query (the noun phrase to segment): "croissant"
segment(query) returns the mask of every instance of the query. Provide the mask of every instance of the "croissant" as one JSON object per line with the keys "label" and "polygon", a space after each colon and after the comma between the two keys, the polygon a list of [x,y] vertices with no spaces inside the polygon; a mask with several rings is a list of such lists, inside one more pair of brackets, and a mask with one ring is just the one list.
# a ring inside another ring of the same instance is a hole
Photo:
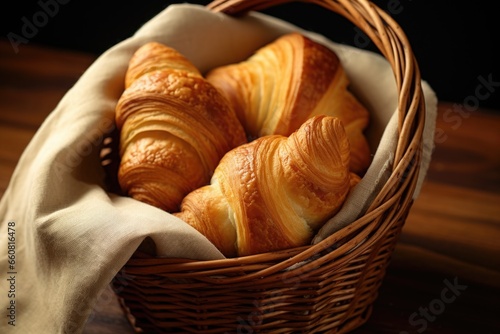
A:
{"label": "croissant", "polygon": [[120,132],[120,164],[118,174],[118,181],[123,191],[136,199],[170,212],[177,211],[184,196],[193,190],[209,183],[211,177],[222,156],[229,150],[246,142],[246,136],[243,128],[227,101],[199,72],[193,64],[176,50],[162,44],[151,42],[138,49],[130,60],[125,80],[125,89],[116,106],[115,120]]}
{"label": "croissant", "polygon": [[230,102],[250,138],[255,138],[271,134],[289,135],[298,128],[307,119],[313,116],[322,114],[336,117],[342,120],[350,142],[352,154],[350,165],[353,172],[363,174],[370,162],[370,150],[363,132],[369,123],[369,112],[348,89],[349,81],[335,52],[299,33],[289,33],[266,45],[258,50],[245,61],[218,67],[207,73],[206,77]]}
{"label": "croissant", "polygon": [[280,135],[268,135],[233,149],[224,156],[216,169],[209,185],[200,188],[188,194],[181,203],[181,211],[174,214],[202,233],[227,257],[243,256],[284,249],[308,244],[314,234],[325,221],[340,209],[349,191],[360,180],[357,175],[349,171],[350,150],[348,140],[341,121],[334,117],[319,115],[309,119],[295,132],[288,137]]}

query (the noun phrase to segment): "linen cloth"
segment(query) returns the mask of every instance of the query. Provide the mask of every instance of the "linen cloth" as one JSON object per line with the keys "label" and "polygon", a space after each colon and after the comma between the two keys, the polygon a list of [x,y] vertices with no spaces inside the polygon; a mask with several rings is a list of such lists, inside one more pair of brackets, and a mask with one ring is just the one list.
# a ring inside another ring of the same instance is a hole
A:
{"label": "linen cloth", "polygon": [[[348,223],[350,218],[357,216],[365,203],[369,202],[373,186],[383,181],[391,162],[391,149],[397,138],[385,128],[394,130],[397,101],[392,71],[384,58],[377,54],[332,42],[317,34],[307,32],[281,20],[257,13],[235,18],[213,13],[198,5],[181,4],[170,6],[148,21],[132,36],[106,51],[95,61],[61,100],[36,133],[22,155],[0,204],[0,269],[1,290],[0,306],[4,315],[0,323],[0,333],[80,333],[99,295],[144,240],[149,237],[154,242],[158,256],[191,258],[202,260],[223,258],[222,254],[202,235],[175,217],[149,205],[107,192],[104,185],[104,173],[100,163],[100,151],[104,137],[114,126],[114,107],[123,90],[123,82],[129,59],[135,50],[148,41],[165,43],[183,53],[203,73],[214,67],[243,60],[258,48],[291,31],[300,31],[336,50],[351,81],[353,91],[374,114],[369,132],[376,163],[349,203],[339,222],[332,221],[318,238],[322,238]],[[427,108],[426,140],[421,179],[423,180],[431,155],[437,98],[425,80],[423,85]],[[13,300],[15,304],[15,327],[8,323],[10,309]],[[10,281],[13,277],[15,296],[7,297]],[[9,255],[13,253],[16,260],[9,265]],[[377,147],[381,137],[383,145]]]}

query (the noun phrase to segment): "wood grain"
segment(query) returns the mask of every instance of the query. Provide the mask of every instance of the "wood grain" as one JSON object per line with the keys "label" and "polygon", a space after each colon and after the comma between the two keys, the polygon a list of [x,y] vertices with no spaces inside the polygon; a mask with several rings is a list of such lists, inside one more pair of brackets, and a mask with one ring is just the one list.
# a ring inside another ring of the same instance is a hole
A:
{"label": "wood grain", "polygon": [[[500,324],[496,310],[500,295],[500,111],[479,109],[459,114],[455,103],[440,102],[439,106],[434,154],[425,182],[407,220],[370,319],[357,333],[500,333]],[[19,158],[39,127],[64,95],[97,57],[92,55],[28,45],[16,54],[7,41],[0,41],[0,143],[0,194],[4,193]],[[86,334],[134,333],[109,286],[102,293],[83,331]],[[449,284],[460,287],[452,303],[442,302],[443,291],[450,293]]]}

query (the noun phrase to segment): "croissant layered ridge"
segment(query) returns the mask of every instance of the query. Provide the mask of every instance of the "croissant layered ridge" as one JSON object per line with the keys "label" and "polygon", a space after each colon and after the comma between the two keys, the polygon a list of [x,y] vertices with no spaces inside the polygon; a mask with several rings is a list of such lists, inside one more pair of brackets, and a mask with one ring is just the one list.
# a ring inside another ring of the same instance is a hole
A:
{"label": "croissant layered ridge", "polygon": [[182,54],[163,44],[151,42],[138,49],[130,61],[125,81],[125,89],[116,106],[116,123],[120,131],[120,164],[118,174],[118,181],[123,191],[134,198],[170,212],[177,211],[184,196],[193,190],[209,183],[215,169],[223,155],[233,148],[246,142],[246,136],[243,128],[227,101],[199,72]]}
{"label": "croissant layered ridge", "polygon": [[370,162],[370,150],[364,132],[369,122],[369,112],[348,89],[350,82],[336,53],[325,46],[299,33],[289,33],[262,47],[246,60],[238,63],[221,66],[210,71],[206,77],[230,102],[245,130],[250,138],[256,138],[267,135],[276,134],[288,136],[300,127],[307,119],[317,115],[325,115],[337,117],[343,122],[351,145],[351,171],[361,175],[365,172]]}
{"label": "croissant layered ridge", "polygon": [[360,179],[349,171],[350,152],[349,143],[341,121],[337,118],[322,115],[310,118],[296,131],[288,137],[280,135],[267,135],[233,149],[224,156],[215,171],[210,184],[193,191],[184,198],[180,212],[174,214],[202,233],[227,257],[243,256],[307,245],[317,230],[340,209],[349,191]]}

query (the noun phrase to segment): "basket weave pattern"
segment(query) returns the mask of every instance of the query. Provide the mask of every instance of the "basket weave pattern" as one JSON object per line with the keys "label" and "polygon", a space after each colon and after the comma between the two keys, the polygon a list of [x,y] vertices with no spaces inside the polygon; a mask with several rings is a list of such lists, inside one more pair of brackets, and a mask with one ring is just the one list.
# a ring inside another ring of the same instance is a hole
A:
{"label": "basket weave pattern", "polygon": [[[169,332],[220,333],[315,333],[320,332],[343,333],[353,330],[367,321],[399,235],[412,204],[412,198],[418,177],[425,109],[418,67],[406,37],[398,25],[384,12],[368,1],[360,0],[311,0],[303,2],[314,3],[345,17],[369,36],[390,64],[393,70],[398,90],[399,122],[398,143],[393,171],[389,179],[364,215],[348,226],[315,245],[238,258],[208,261],[156,258],[138,252],[125,264],[124,271],[131,279],[114,279],[113,285],[137,330],[147,333]],[[251,10],[257,10],[290,1],[278,0],[216,0],[207,6],[212,11],[236,15]]]}
{"label": "basket weave pattern", "polygon": [[127,274],[134,278],[125,284],[119,284],[120,280],[115,280],[115,288],[120,289],[120,296],[134,318],[133,322],[147,333],[166,331],[204,333],[244,333],[261,332],[284,333],[313,333],[333,331],[347,332],[364,323],[369,317],[399,232],[403,221],[401,220],[370,247],[359,247],[347,255],[340,251],[322,252],[319,258],[293,270],[273,272],[266,276],[265,271],[274,271],[273,267],[279,265],[300,249],[296,249],[289,253],[284,252],[265,262],[249,258],[205,263],[204,269],[196,262],[171,263],[158,259],[136,257],[126,265]]}

